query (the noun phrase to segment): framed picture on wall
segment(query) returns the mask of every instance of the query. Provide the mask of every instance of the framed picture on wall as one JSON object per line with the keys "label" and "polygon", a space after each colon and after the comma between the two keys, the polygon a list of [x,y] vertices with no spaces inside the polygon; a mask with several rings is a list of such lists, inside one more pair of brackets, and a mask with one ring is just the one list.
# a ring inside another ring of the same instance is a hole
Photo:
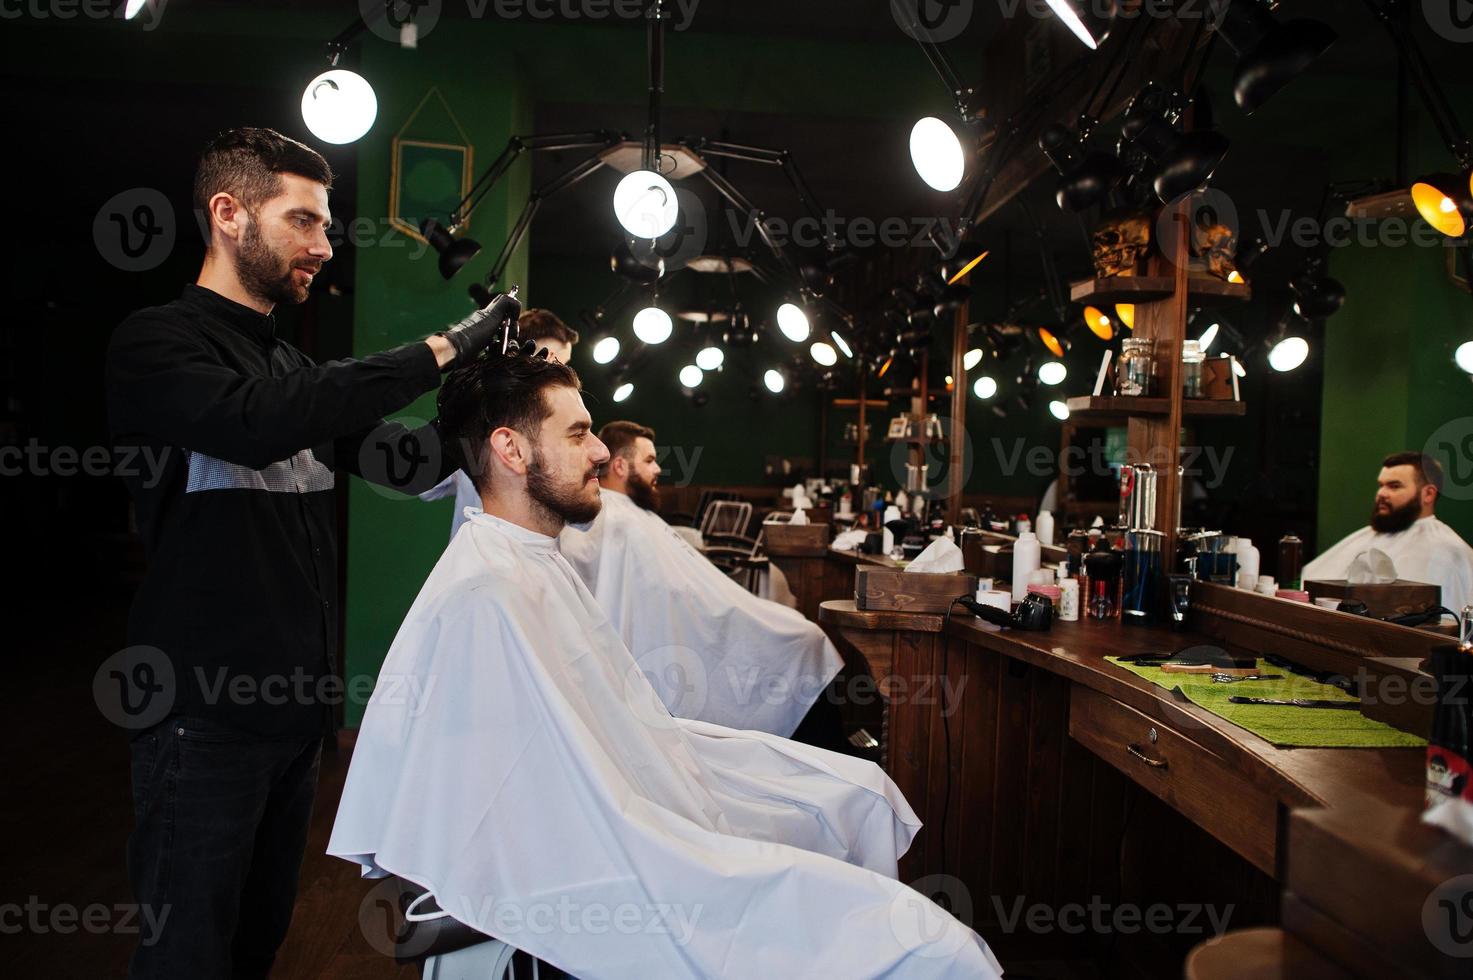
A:
{"label": "framed picture on wall", "polygon": [[[391,226],[411,237],[424,242],[418,227],[425,218],[433,218],[444,224],[468,191],[472,181],[473,149],[467,145],[395,137],[393,141],[389,211]],[[469,225],[469,216],[458,225],[462,230]]]}
{"label": "framed picture on wall", "polygon": [[[468,192],[473,182],[473,148],[468,136],[438,88],[430,87],[392,139],[389,211],[390,226],[417,240],[425,241],[419,229],[424,219],[433,218],[448,226],[450,216]],[[464,215],[457,225],[457,231],[468,227],[470,215]]]}

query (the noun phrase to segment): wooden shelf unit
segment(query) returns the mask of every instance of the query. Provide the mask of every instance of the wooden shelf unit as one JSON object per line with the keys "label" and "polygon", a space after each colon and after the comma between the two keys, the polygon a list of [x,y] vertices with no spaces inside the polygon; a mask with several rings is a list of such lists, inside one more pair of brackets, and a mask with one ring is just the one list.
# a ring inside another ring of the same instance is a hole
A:
{"label": "wooden shelf unit", "polygon": [[[1071,285],[1071,298],[1074,302],[1110,305],[1117,304],[1140,304],[1160,301],[1175,296],[1175,280],[1173,276],[1149,275],[1085,280]],[[1196,308],[1243,302],[1251,298],[1252,290],[1248,283],[1230,283],[1212,276],[1202,275],[1189,275],[1187,279],[1187,293],[1190,307]]]}

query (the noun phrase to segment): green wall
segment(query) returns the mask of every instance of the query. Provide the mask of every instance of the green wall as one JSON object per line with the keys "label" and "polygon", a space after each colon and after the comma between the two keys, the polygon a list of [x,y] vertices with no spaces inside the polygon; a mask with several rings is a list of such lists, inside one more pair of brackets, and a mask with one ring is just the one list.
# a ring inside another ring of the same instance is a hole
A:
{"label": "green wall", "polygon": [[[1448,484],[1437,515],[1470,541],[1473,534],[1473,482],[1465,471],[1470,461],[1460,439],[1473,430],[1473,381],[1452,363],[1455,346],[1473,339],[1473,298],[1448,282],[1444,248],[1369,248],[1355,246],[1338,251],[1333,264],[1336,276],[1363,286],[1334,319],[1325,339],[1325,380],[1323,406],[1319,538],[1323,548],[1367,523],[1381,458],[1399,449],[1427,450],[1440,457],[1447,471]],[[1441,427],[1462,418],[1466,425],[1452,433],[1457,459],[1450,459],[1443,439],[1429,445],[1429,438]]]}

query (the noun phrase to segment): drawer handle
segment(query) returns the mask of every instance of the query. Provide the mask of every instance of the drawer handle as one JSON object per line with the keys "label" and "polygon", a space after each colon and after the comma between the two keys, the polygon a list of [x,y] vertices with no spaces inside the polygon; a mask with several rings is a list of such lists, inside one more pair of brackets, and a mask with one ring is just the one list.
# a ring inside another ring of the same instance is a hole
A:
{"label": "drawer handle", "polygon": [[1137,744],[1132,743],[1127,746],[1127,750],[1130,755],[1143,762],[1152,768],[1163,769],[1168,767],[1168,761],[1163,759],[1155,759],[1147,756]]}

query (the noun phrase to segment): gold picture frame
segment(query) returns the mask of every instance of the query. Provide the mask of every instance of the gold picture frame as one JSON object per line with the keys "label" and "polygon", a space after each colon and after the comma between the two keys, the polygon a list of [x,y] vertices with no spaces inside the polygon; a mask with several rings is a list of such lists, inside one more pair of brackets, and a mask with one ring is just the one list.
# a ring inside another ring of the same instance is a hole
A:
{"label": "gold picture frame", "polygon": [[[388,213],[390,226],[421,243],[426,240],[418,229],[423,218],[432,217],[448,225],[448,218],[470,190],[474,176],[474,149],[460,124],[437,88],[432,86],[391,141],[391,163],[389,209]],[[438,99],[461,142],[428,136],[407,135],[431,98]],[[470,215],[466,215],[459,223],[458,229],[468,228]]]}

